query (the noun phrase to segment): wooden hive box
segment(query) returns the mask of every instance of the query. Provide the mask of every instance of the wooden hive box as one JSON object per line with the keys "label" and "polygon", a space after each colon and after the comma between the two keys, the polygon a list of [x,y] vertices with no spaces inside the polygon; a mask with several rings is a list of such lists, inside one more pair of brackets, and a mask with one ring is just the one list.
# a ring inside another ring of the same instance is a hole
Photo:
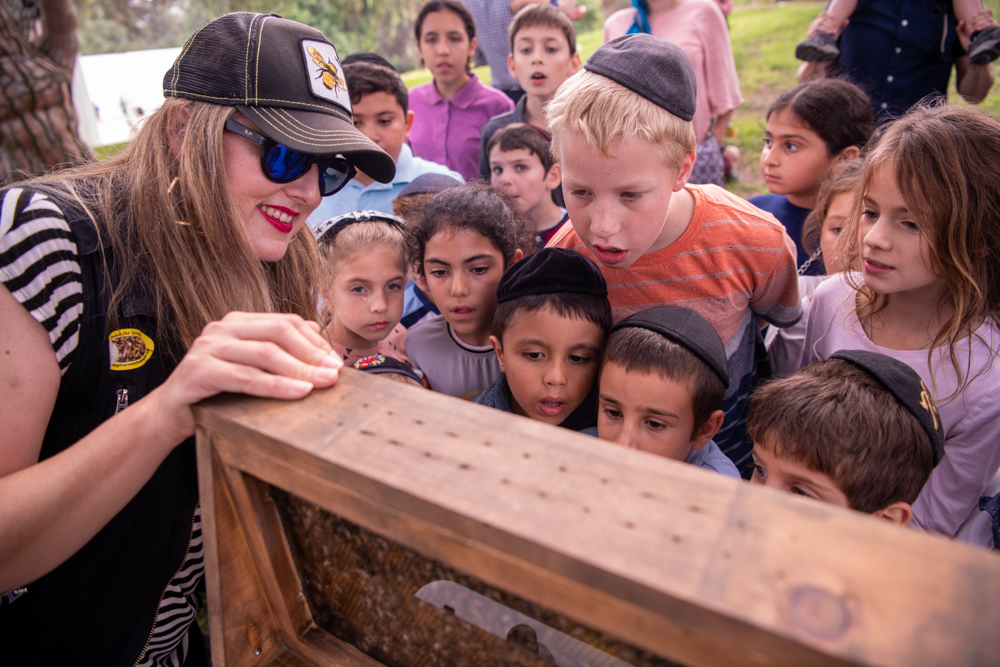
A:
{"label": "wooden hive box", "polygon": [[292,403],[222,395],[196,408],[212,656],[215,666],[270,665],[543,664],[648,665],[679,663],[687,665],[1000,665],[1000,559],[994,554],[884,523],[853,512],[748,485],[681,464],[360,372],[345,370],[337,386]]}

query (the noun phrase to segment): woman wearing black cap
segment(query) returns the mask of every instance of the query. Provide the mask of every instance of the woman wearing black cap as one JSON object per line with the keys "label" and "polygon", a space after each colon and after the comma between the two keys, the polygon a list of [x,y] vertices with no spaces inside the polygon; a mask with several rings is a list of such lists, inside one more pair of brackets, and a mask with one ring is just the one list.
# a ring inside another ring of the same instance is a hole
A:
{"label": "woman wearing black cap", "polygon": [[0,418],[4,431],[0,459],[0,663],[42,665],[197,664],[205,659],[187,598],[201,579],[202,562],[191,404],[225,390],[290,400],[335,383],[340,362],[317,332],[313,286],[317,249],[303,223],[322,198],[346,184],[357,166],[381,182],[392,180],[393,160],[354,129],[335,49],[317,30],[276,17],[237,12],[213,21],[191,38],[164,80],[165,105],[147,119],[130,145],[110,159],[15,185],[0,194]]}

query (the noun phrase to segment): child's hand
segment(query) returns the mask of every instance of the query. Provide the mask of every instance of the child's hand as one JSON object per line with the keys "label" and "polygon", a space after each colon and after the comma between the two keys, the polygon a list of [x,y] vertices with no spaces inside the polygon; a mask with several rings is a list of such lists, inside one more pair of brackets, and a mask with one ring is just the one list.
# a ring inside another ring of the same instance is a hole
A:
{"label": "child's hand", "polygon": [[998,26],[998,24],[992,15],[992,10],[984,10],[977,13],[971,22],[961,21],[957,24],[956,29],[957,35],[964,50],[968,51],[973,33],[993,27]]}

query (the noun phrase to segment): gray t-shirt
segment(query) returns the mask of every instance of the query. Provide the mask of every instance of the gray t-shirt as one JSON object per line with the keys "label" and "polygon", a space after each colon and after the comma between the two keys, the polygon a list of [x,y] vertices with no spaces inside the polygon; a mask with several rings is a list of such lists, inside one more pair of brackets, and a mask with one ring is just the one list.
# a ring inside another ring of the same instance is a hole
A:
{"label": "gray t-shirt", "polygon": [[406,343],[408,355],[412,366],[423,373],[432,390],[472,401],[497,380],[500,374],[499,364],[492,346],[471,346],[461,341],[454,333],[445,319],[440,315],[421,321],[409,330]]}

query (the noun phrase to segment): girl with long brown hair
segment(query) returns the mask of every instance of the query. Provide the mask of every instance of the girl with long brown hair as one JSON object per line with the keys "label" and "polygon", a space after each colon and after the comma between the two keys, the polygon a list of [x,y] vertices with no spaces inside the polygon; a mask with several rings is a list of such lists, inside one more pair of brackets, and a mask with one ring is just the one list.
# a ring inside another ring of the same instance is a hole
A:
{"label": "girl with long brown hair", "polygon": [[945,434],[944,456],[914,505],[913,523],[924,530],[993,546],[989,520],[979,503],[1000,468],[1000,405],[996,398],[1000,385],[1000,366],[996,363],[1000,337],[1000,121],[971,107],[914,108],[887,129],[866,159],[854,205],[837,247],[838,258],[848,273],[827,280],[815,291],[806,336],[803,364],[828,357],[839,349],[862,349],[885,354],[908,364],[921,376],[926,386],[927,409],[944,425]]}
{"label": "girl with long brown hair", "polygon": [[349,100],[334,47],[319,31],[279,17],[235,12],[209,23],[190,39],[164,79],[166,103],[146,121],[131,144],[111,159],[14,185],[0,194],[0,412],[5,434],[0,454],[0,645],[9,664],[196,665],[207,661],[188,598],[202,578],[201,537],[192,436],[195,428],[190,405],[224,390],[290,400],[335,383],[342,362],[318,333],[314,284],[318,252],[304,221],[322,199],[342,187],[358,168],[382,182],[393,178],[393,160],[353,128]]}

